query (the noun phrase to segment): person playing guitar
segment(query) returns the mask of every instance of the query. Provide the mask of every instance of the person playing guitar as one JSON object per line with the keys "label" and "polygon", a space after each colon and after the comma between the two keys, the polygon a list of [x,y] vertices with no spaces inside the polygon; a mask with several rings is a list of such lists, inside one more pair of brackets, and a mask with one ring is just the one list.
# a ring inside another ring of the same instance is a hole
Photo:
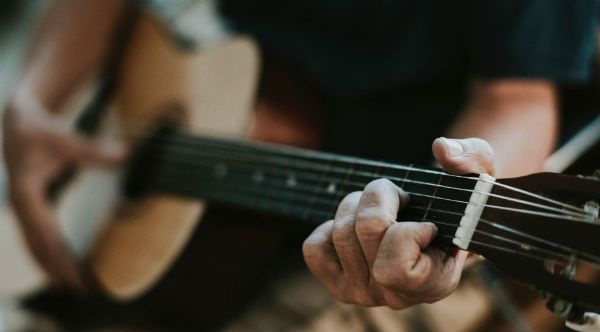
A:
{"label": "person playing guitar", "polygon": [[[517,176],[539,171],[555,144],[559,124],[558,93],[561,82],[584,82],[589,78],[595,22],[594,1],[504,1],[446,4],[442,1],[380,3],[339,1],[307,4],[302,1],[263,1],[259,3],[229,0],[220,2],[220,11],[233,28],[257,38],[266,58],[263,84],[247,136],[253,139],[364,156],[373,159],[409,160],[422,164],[429,162],[430,143],[437,163],[452,174],[483,173],[501,177]],[[49,5],[4,116],[4,152],[9,174],[10,196],[31,251],[54,285],[86,289],[78,263],[61,238],[52,204],[47,198],[48,186],[71,164],[108,167],[122,164],[128,155],[124,147],[102,146],[56,126],[54,118],[73,88],[95,71],[107,58],[127,3],[123,0],[94,1],[60,0]],[[447,252],[428,246],[436,234],[436,226],[429,223],[396,222],[395,217],[409,198],[403,190],[386,179],[378,179],[341,199],[333,220],[324,221],[304,242],[303,251],[307,266],[337,299],[347,303],[403,309],[418,303],[432,303],[449,295],[457,286],[467,258],[467,251]]]}

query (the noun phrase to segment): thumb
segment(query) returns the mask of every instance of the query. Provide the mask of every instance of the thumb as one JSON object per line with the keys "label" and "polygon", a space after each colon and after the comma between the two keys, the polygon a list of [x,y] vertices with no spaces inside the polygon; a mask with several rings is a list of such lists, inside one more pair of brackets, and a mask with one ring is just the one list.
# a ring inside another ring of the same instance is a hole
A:
{"label": "thumb", "polygon": [[484,140],[478,138],[456,139],[450,139],[442,137],[437,139],[433,142],[432,149],[433,153],[436,159],[446,171],[457,174],[480,173],[484,173],[494,175],[494,162],[493,151],[490,145]]}

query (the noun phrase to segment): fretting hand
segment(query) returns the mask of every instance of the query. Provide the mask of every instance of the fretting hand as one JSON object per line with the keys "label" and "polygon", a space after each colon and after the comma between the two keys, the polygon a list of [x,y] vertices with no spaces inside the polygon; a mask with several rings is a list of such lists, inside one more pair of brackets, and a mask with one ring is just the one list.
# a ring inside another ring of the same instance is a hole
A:
{"label": "fretting hand", "polygon": [[[400,222],[395,221],[398,212],[409,200],[408,194],[388,180],[380,179],[368,183],[362,191],[350,193],[340,202],[334,219],[319,226],[306,240],[303,247],[304,258],[310,270],[329,290],[336,298],[343,302],[368,306],[388,306],[394,309],[402,309],[418,303],[432,303],[444,298],[456,289],[467,257],[467,251],[458,250],[451,255],[439,249],[428,246],[438,231],[432,223]],[[493,153],[489,144],[481,139],[473,138],[459,140],[440,138],[433,142],[433,154],[444,169],[454,174],[485,173],[493,175]]]}

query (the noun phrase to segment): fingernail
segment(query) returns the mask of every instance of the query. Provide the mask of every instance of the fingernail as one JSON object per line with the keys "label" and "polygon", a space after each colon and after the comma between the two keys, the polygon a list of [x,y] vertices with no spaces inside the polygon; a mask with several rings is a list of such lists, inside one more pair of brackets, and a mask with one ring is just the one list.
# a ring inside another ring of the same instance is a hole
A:
{"label": "fingernail", "polygon": [[464,149],[462,145],[457,141],[453,139],[449,139],[442,137],[442,139],[447,148],[448,153],[450,157],[456,157],[460,156],[464,153]]}

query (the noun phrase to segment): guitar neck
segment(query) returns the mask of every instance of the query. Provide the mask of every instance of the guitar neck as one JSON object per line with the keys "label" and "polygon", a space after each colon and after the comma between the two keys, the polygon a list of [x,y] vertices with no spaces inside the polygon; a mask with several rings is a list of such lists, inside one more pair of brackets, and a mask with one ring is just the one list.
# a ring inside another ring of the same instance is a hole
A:
{"label": "guitar neck", "polygon": [[125,190],[131,195],[153,192],[167,193],[243,207],[289,217],[305,222],[318,224],[333,218],[337,205],[346,194],[360,190],[373,179],[387,178],[407,192],[411,197],[409,205],[398,215],[398,220],[427,221],[437,223],[439,230],[439,241],[451,242],[476,182],[473,178],[455,177],[433,168],[417,168],[410,165],[402,165],[269,144],[227,140],[191,135],[179,132],[162,132],[154,136],[139,150],[130,170]]}

